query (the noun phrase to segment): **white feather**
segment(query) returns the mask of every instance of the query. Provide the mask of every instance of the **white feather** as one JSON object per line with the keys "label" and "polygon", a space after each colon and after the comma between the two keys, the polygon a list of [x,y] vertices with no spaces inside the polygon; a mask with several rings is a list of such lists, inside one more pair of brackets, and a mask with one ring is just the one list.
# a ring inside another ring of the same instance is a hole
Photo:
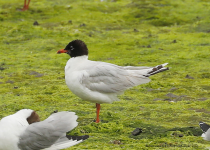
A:
{"label": "white feather", "polygon": [[3,118],[0,122],[0,150],[39,150],[43,149],[52,150],[59,150],[65,148],[70,147],[79,143],[84,140],[76,141],[78,140],[70,140],[66,137],[66,133],[74,128],[78,125],[77,119],[77,115],[73,112],[69,112],[65,111],[52,114],[46,120],[39,122],[33,123],[29,125],[26,119],[32,114],[33,110],[27,109],[23,109],[12,115]]}
{"label": "white feather", "polygon": [[206,132],[201,135],[201,138],[202,136],[204,140],[210,141],[210,130],[209,128]]}
{"label": "white feather", "polygon": [[[76,95],[85,100],[97,103],[110,103],[120,100],[116,97],[125,91],[125,90],[138,85],[150,82],[150,79],[146,75],[150,76],[148,73],[153,70],[154,67],[137,67],[129,66],[123,67],[108,63],[92,61],[88,60],[88,56],[84,55],[85,56],[74,57],[69,59],[66,65],[65,70],[65,77],[66,83],[70,90]],[[163,66],[167,65],[166,62]]]}

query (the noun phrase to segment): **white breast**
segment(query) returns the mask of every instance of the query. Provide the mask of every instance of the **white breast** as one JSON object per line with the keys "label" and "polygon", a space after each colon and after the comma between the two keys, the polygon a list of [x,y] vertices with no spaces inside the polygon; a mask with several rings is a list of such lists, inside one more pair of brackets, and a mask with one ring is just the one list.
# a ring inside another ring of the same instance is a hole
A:
{"label": "white breast", "polygon": [[82,82],[82,79],[87,78],[88,80],[89,75],[87,71],[93,67],[95,64],[96,66],[96,62],[87,60],[87,56],[82,56],[78,57],[69,59],[65,67],[65,80],[67,85],[72,92],[79,97],[84,100],[85,100],[97,103],[111,103],[114,101],[120,100],[116,97],[118,95],[114,93],[103,93],[95,91],[93,91],[84,86]]}

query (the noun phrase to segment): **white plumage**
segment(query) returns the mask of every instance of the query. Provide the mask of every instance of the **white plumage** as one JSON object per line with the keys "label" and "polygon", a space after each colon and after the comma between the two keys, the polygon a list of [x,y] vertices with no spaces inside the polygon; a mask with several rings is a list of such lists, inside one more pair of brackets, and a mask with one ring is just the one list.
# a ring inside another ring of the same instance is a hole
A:
{"label": "white plumage", "polygon": [[66,133],[74,128],[78,125],[77,119],[77,115],[73,112],[69,112],[65,111],[52,114],[46,120],[39,122],[34,121],[32,124],[29,124],[28,119],[34,111],[30,109],[23,109],[12,115],[3,118],[0,122],[0,150],[39,150],[43,149],[50,150],[57,150],[66,148],[72,146],[81,142],[89,137],[85,136],[79,140],[74,140],[66,138]]}
{"label": "white plumage", "polygon": [[[150,79],[145,76],[149,76],[149,72],[154,68],[152,67],[134,67],[130,66],[124,67],[108,63],[92,61],[88,60],[88,56],[81,56],[77,57],[74,57],[68,60],[65,69],[65,80],[67,85],[72,92],[76,95],[85,100],[96,103],[111,103],[120,99],[116,96],[122,94],[125,90],[138,85],[150,82]],[[162,65],[164,66],[168,64],[167,63]]]}
{"label": "white plumage", "polygon": [[72,57],[68,61],[65,67],[65,80],[67,85],[72,92],[76,95],[85,100],[96,103],[97,113],[97,117],[96,122],[99,123],[99,119],[100,103],[110,103],[120,100],[116,97],[121,94],[127,89],[142,84],[147,83],[151,80],[148,77],[155,74],[169,69],[163,67],[167,65],[167,63],[153,67],[142,67],[126,66],[126,67],[114,65],[114,64],[104,62],[92,61],[88,60],[88,49],[86,45],[83,41],[79,40],[74,40],[67,45],[65,49],[62,49],[57,52],[58,54],[63,53],[67,53]]}

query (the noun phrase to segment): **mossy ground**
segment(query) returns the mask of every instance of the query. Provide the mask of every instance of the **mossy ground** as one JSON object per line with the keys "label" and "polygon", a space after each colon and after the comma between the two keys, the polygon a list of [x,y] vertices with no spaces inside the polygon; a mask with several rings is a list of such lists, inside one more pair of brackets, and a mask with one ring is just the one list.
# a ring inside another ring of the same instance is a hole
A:
{"label": "mossy ground", "polygon": [[[56,0],[46,1],[32,0],[28,11],[19,11],[23,5],[23,0],[0,0],[0,7],[0,113],[1,118],[24,108],[29,108],[37,111],[43,120],[54,110],[65,111],[72,111],[77,112],[79,125],[70,134],[79,135],[87,134],[91,136],[87,141],[68,149],[143,149],[184,149],[189,150],[210,148],[210,143],[200,138],[201,132],[198,125],[199,120],[210,123],[210,99],[209,95],[210,87],[210,20],[209,16],[210,10],[210,2],[206,0],[178,0],[174,1],[166,0],[153,0],[149,1],[141,0],[106,0],[102,1],[96,0],[77,1],[69,0]],[[105,122],[97,124],[93,122],[95,115],[95,104],[84,101],[72,94],[65,84],[64,75],[64,68],[69,55],[56,55],[57,50],[65,47],[67,43],[75,39],[81,39],[87,43],[89,50],[89,60],[102,61],[113,63],[118,65],[153,66],[167,62],[169,63],[170,70],[151,77],[152,81],[147,84],[141,85],[128,90],[120,97],[121,101],[110,104],[102,104],[101,118]],[[144,132],[137,136],[132,136],[131,132],[137,127],[142,128]],[[39,25],[32,25],[37,20]]]}

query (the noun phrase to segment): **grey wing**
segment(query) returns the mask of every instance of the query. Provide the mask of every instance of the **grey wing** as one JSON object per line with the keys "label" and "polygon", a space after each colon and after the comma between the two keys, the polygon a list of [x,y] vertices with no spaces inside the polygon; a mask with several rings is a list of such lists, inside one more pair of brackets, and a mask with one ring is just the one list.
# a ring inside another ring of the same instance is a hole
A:
{"label": "grey wing", "polygon": [[127,89],[140,84],[147,83],[151,80],[143,75],[146,73],[143,71],[131,69],[126,68],[112,64],[100,62],[96,62],[99,63],[92,68],[88,70],[86,74],[82,77],[81,81],[84,86],[90,90],[105,93],[120,93],[126,90]]}
{"label": "grey wing", "polygon": [[141,67],[137,66],[124,66],[123,68],[127,70],[139,70],[150,69],[154,67],[139,66]]}
{"label": "grey wing", "polygon": [[61,112],[53,114],[50,117],[45,120],[41,122],[34,123],[28,126],[24,132],[20,137],[19,143],[18,146],[21,150],[38,150],[50,147],[51,146],[60,138],[66,135],[66,131],[67,132],[71,130],[75,127],[76,127],[78,123],[76,122],[77,116],[72,112]]}
{"label": "grey wing", "polygon": [[[60,136],[59,137],[59,133],[56,132],[56,133],[53,132],[54,130],[52,126],[45,124],[47,123],[41,122],[39,123],[35,123],[29,126],[23,134],[21,135],[18,146],[21,150],[38,150],[50,147],[51,145],[57,141]],[[53,133],[53,135],[49,134],[52,133]]]}

